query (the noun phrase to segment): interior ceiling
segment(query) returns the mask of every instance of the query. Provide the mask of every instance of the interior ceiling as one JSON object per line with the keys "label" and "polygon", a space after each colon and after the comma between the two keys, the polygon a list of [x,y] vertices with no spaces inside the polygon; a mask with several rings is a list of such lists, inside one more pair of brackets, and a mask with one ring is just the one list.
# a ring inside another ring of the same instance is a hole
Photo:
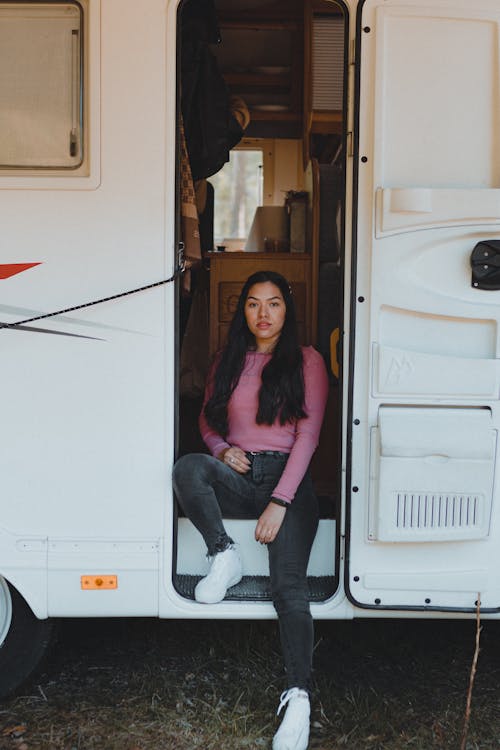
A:
{"label": "interior ceiling", "polygon": [[270,5],[271,4],[270,0],[215,0],[216,7],[221,10],[230,11],[244,10],[257,8]]}

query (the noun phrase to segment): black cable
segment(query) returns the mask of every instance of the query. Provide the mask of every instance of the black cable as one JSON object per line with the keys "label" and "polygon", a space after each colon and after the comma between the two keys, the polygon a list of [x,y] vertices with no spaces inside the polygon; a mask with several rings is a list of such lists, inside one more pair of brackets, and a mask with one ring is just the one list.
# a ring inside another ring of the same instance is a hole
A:
{"label": "black cable", "polygon": [[23,320],[15,323],[0,323],[0,329],[7,328],[15,328],[37,321],[60,315],[65,314],[110,301],[151,289],[174,281],[183,270],[182,266],[169,278],[156,282],[131,290],[74,306]]}

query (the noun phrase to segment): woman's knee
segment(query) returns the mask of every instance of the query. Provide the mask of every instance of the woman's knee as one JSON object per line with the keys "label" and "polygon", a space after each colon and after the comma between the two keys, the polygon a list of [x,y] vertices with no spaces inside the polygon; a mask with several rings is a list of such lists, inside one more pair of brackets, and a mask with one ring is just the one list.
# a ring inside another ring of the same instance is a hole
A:
{"label": "woman's knee", "polygon": [[282,590],[272,590],[272,599],[275,610],[279,616],[290,615],[310,616],[310,606],[307,589],[298,589],[293,590],[289,588],[283,588]]}
{"label": "woman's knee", "polygon": [[212,456],[200,453],[185,454],[177,460],[174,466],[172,476],[175,489],[181,487],[187,483],[189,485],[206,476],[207,468],[210,463],[215,460]]}
{"label": "woman's knee", "polygon": [[272,571],[270,583],[271,583],[271,592],[274,605],[278,613],[303,612],[309,611],[309,603],[307,579],[306,572],[300,568],[303,566],[291,566],[292,569],[276,571]]}

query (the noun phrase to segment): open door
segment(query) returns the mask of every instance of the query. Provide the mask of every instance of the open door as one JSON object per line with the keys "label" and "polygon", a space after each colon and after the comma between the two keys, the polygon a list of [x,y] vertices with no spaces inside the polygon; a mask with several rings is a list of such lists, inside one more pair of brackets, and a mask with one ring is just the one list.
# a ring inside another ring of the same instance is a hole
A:
{"label": "open door", "polygon": [[357,214],[354,219],[353,287],[349,426],[352,450],[348,479],[348,558],[345,589],[356,606],[395,609],[473,610],[480,594],[482,612],[500,609],[500,503],[497,471],[500,375],[500,284],[495,279],[500,263],[495,244],[476,245],[500,238],[500,88],[499,63],[500,11],[497,0],[466,4],[448,0],[424,4],[416,0],[366,0],[360,5],[357,30],[358,102],[356,153]]}

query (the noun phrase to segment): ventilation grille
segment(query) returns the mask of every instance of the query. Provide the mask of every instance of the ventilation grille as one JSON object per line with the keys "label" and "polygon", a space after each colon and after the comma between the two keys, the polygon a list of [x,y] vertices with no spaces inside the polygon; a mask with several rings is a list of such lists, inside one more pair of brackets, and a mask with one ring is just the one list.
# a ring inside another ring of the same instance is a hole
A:
{"label": "ventilation grille", "polygon": [[482,525],[484,500],[484,495],[411,493],[400,492],[396,493],[396,516],[395,520],[396,528],[400,530],[411,530],[415,531],[475,529]]}
{"label": "ventilation grille", "polygon": [[338,111],[342,109],[343,95],[343,67],[344,45],[344,18],[324,16],[314,16],[313,21],[313,42],[312,46],[313,68],[312,105],[314,110]]}

